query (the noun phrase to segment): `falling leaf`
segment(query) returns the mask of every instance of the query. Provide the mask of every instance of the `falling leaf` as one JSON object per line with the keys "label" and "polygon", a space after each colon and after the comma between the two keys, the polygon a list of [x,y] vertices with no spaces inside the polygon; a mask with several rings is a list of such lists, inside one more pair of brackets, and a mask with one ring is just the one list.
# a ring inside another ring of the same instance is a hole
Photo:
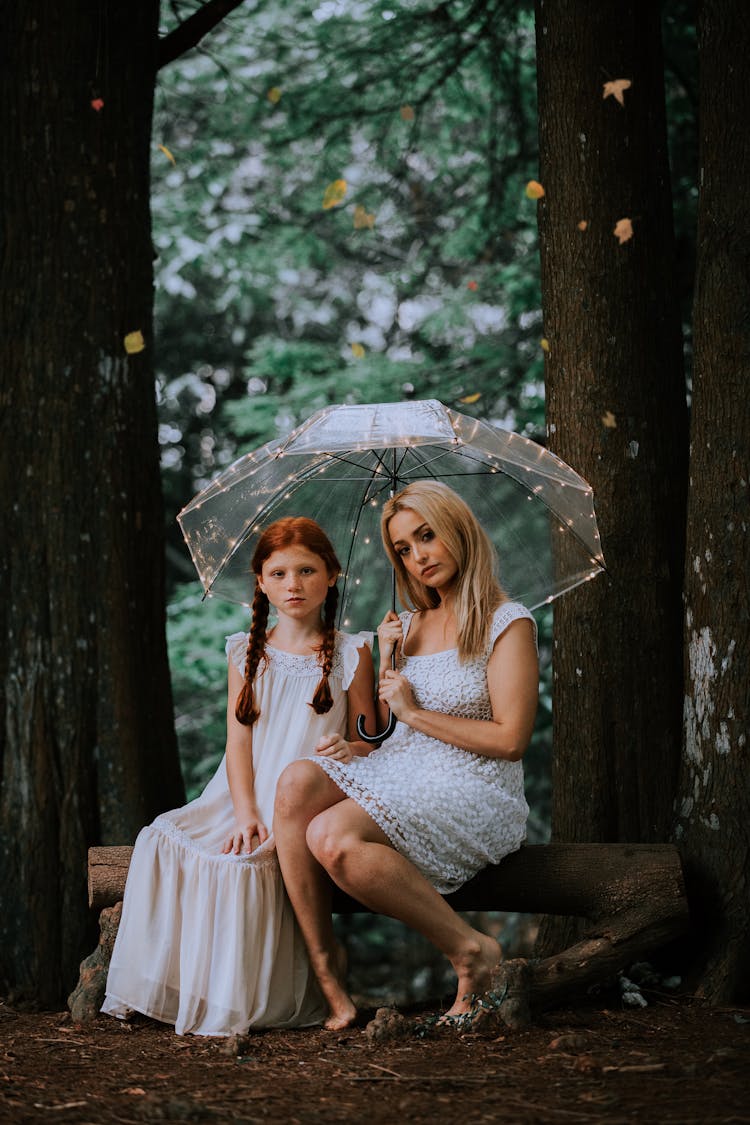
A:
{"label": "falling leaf", "polygon": [[101,111],[104,105],[104,102],[102,98],[98,97],[91,100],[91,107],[97,112]]}
{"label": "falling leaf", "polygon": [[354,210],[353,225],[355,229],[372,229],[375,222],[375,214],[367,212],[365,207],[358,204]]}
{"label": "falling leaf", "polygon": [[608,410],[601,418],[601,422],[605,428],[610,429],[616,428],[617,424],[615,414]]}
{"label": "falling leaf", "polygon": [[546,353],[550,353],[550,346],[549,342],[547,338],[542,338],[540,341],[540,346],[542,350]]}
{"label": "falling leaf", "polygon": [[323,209],[330,209],[341,203],[346,194],[348,185],[345,179],[337,179],[329,184],[326,188],[323,197],[322,205]]}
{"label": "falling leaf", "polygon": [[541,184],[536,181],[532,180],[527,183],[525,191],[526,196],[530,199],[541,199],[545,194],[545,190]]}
{"label": "falling leaf", "polygon": [[351,349],[353,354],[356,359],[362,359],[365,355],[365,347],[360,343],[356,342],[351,344]]}
{"label": "falling leaf", "polygon": [[618,238],[618,240],[621,245],[633,237],[633,229],[632,222],[628,217],[618,220],[613,230],[613,234]]}
{"label": "falling leaf", "polygon": [[124,338],[124,342],[125,351],[129,354],[137,354],[145,349],[145,341],[142,333],[139,329],[127,334]]}
{"label": "falling leaf", "polygon": [[406,122],[413,121],[415,117],[415,112],[412,106],[407,104],[401,106],[400,111],[401,118]]}
{"label": "falling leaf", "polygon": [[459,399],[462,404],[473,404],[477,402],[481,397],[481,392],[480,392],[470,394]]}
{"label": "falling leaf", "polygon": [[585,231],[588,226],[588,220],[582,220],[577,224],[577,228],[581,231]]}
{"label": "falling leaf", "polygon": [[172,165],[176,165],[176,161],[173,155],[169,149],[163,144],[158,145],[159,150],[163,152],[172,164]]}
{"label": "falling leaf", "polygon": [[624,91],[629,89],[633,83],[628,79],[619,79],[604,83],[603,88],[603,98],[605,99],[610,96],[614,96],[621,106],[624,106]]}
{"label": "falling leaf", "polygon": [[272,105],[276,105],[281,98],[282,94],[281,88],[277,86],[272,86],[267,92],[267,98]]}
{"label": "falling leaf", "polygon": [[467,289],[473,292],[478,290],[478,284],[476,280],[469,280],[467,283]]}

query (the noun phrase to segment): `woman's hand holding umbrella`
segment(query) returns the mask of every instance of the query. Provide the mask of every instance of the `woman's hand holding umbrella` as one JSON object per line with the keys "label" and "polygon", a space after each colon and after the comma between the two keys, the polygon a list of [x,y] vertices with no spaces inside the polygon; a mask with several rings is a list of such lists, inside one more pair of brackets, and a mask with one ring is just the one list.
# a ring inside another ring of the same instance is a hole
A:
{"label": "woman's hand holding umbrella", "polygon": [[402,624],[399,617],[393,610],[389,610],[386,614],[377,630],[379,649],[379,675],[382,676],[385,671],[394,667],[399,654],[403,638]]}
{"label": "woman's hand holding umbrella", "polygon": [[387,669],[380,677],[378,699],[389,707],[391,714],[401,721],[408,722],[408,715],[416,709],[416,703],[411,685],[407,678],[395,670]]}

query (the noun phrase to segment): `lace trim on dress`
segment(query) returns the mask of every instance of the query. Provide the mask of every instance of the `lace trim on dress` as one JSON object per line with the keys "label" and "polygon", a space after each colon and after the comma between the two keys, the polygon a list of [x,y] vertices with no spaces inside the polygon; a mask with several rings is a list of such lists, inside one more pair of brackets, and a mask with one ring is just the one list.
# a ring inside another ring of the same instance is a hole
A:
{"label": "lace trim on dress", "polygon": [[219,853],[212,855],[208,853],[195,842],[191,837],[176,826],[167,814],[161,814],[155,818],[149,828],[154,829],[187,851],[208,862],[242,864],[251,863],[254,868],[276,863],[276,855],[275,846],[272,841],[264,844],[251,853],[238,855]]}
{"label": "lace trim on dress", "polygon": [[537,633],[538,633],[536,621],[530,611],[520,603],[514,602],[506,602],[495,611],[490,630],[490,640],[489,649],[493,647],[498,638],[513,621],[526,618],[532,622],[535,647],[538,647]]}
{"label": "lace trim on dress", "polygon": [[[538,650],[538,634],[537,623],[530,611],[520,603],[510,601],[502,604],[494,613],[490,629],[488,651],[490,651],[499,637],[514,620],[527,619],[532,621],[534,642]],[[398,615],[401,619],[404,643],[406,640],[414,614],[414,611],[405,611]],[[425,657],[434,657],[456,652],[455,648],[432,654],[421,654]],[[401,659],[412,659],[415,657],[409,656]]]}
{"label": "lace trim on dress", "polygon": [[[365,645],[371,649],[373,642],[373,632],[361,632],[357,634],[348,634],[336,631],[336,646],[331,672],[342,678],[342,686],[345,691],[350,685],[356,671],[359,661],[358,649]],[[270,662],[287,676],[308,676],[316,674],[320,675],[320,664],[316,654],[296,654],[285,652],[270,645],[265,649]],[[225,649],[228,659],[244,674],[248,637],[247,633],[236,633],[227,637]]]}

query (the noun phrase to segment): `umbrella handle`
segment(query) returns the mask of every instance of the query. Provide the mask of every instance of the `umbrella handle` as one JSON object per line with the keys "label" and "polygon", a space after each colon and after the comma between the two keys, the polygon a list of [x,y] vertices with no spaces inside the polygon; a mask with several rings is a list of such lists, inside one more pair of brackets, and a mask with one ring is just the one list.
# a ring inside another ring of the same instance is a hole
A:
{"label": "umbrella handle", "polygon": [[361,714],[358,716],[356,726],[358,735],[361,740],[371,744],[379,743],[390,737],[394,731],[398,721],[395,715],[389,711],[389,718],[386,726],[383,732],[372,735],[368,734],[365,729],[365,716]]}

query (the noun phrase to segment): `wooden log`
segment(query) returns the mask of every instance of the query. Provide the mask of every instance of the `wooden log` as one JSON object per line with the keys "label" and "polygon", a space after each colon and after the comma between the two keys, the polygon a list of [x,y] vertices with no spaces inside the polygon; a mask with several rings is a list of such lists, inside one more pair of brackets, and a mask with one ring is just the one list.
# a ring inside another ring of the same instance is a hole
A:
{"label": "wooden log", "polygon": [[[595,921],[651,899],[659,901],[663,915],[687,916],[687,904],[679,855],[674,845],[624,844],[550,844],[526,846],[505,858],[500,865],[487,867],[446,899],[457,910],[493,910],[571,915]],[[88,869],[89,904],[95,910],[112,905],[123,897],[132,847],[90,847]],[[366,908],[340,892],[335,897],[334,908],[337,913],[366,912]]]}
{"label": "wooden log", "polygon": [[[592,925],[579,942],[555,956],[531,963],[516,959],[503,964],[493,990],[498,999],[495,1010],[480,1009],[477,1014],[477,1030],[494,1019],[510,1027],[528,1026],[535,1012],[558,1006],[591,986],[611,979],[617,972],[685,933],[689,924],[689,912],[679,854],[673,845],[624,844],[552,844],[525,847],[505,858],[500,865],[487,867],[446,899],[456,910],[492,910],[569,915],[587,919]],[[89,903],[96,910],[111,906],[122,900],[132,847],[91,847],[88,867]],[[340,892],[335,893],[333,907],[337,913],[365,912],[367,908]],[[82,1012],[93,1006],[79,996],[78,1006]]]}

